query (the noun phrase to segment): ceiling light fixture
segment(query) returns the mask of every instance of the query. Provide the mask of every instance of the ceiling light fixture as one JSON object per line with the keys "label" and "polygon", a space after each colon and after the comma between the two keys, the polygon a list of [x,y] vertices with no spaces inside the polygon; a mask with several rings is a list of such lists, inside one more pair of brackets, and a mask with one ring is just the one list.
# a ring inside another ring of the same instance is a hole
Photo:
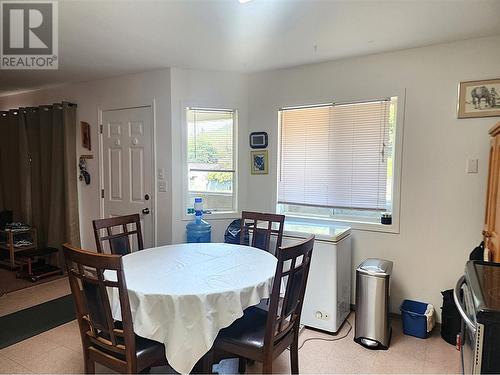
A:
{"label": "ceiling light fixture", "polygon": [[238,0],[239,3],[242,4],[248,3],[249,2],[253,0]]}

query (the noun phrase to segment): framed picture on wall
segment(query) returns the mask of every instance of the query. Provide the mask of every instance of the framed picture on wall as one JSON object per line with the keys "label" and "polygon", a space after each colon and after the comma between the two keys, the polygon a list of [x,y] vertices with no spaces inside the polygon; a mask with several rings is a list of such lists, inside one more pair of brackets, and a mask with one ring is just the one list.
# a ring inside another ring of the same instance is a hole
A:
{"label": "framed picture on wall", "polygon": [[269,172],[269,168],[268,151],[266,150],[261,150],[257,151],[251,151],[251,174],[268,174]]}
{"label": "framed picture on wall", "polygon": [[90,124],[86,122],[81,122],[81,131],[82,147],[91,151],[91,141]]}
{"label": "framed picture on wall", "polygon": [[468,118],[491,117],[500,116],[500,79],[490,79],[492,80],[469,81],[460,83],[459,90],[458,113],[458,118]]}

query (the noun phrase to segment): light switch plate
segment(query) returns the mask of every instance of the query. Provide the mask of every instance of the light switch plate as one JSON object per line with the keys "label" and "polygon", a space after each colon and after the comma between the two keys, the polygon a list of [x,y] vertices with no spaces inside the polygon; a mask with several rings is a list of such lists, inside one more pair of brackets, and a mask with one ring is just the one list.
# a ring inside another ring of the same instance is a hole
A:
{"label": "light switch plate", "polygon": [[167,192],[167,182],[165,181],[159,181],[158,184],[158,191],[161,192]]}
{"label": "light switch plate", "polygon": [[468,159],[467,161],[466,168],[466,172],[469,173],[478,173],[478,159]]}
{"label": "light switch plate", "polygon": [[163,168],[159,168],[158,171],[158,179],[160,180],[164,180],[165,178],[165,169]]}

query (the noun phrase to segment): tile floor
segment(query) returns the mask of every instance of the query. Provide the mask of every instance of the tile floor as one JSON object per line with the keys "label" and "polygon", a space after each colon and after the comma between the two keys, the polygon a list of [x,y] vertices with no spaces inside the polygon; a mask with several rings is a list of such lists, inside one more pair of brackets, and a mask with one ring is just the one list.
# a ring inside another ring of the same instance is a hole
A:
{"label": "tile floor", "polygon": [[[390,349],[386,351],[374,351],[366,349],[353,342],[353,329],[346,338],[338,341],[308,341],[299,352],[300,373],[416,373],[430,373],[439,374],[460,372],[460,356],[458,351],[441,339],[437,330],[428,339],[424,340],[402,335],[400,321],[393,321],[393,335]],[[0,350],[0,373],[81,373],[83,368],[80,339],[76,321],[73,321],[4,349]],[[274,372],[289,373],[289,357],[287,351],[274,361]],[[214,369],[221,373],[234,373],[237,369],[235,361],[229,360],[223,362]],[[332,336],[307,329],[300,335],[300,342],[307,338],[314,337],[332,340]],[[258,363],[248,368],[247,373],[258,373],[262,370]],[[172,373],[171,368],[154,368],[152,373]],[[108,369],[97,365],[96,370],[100,373],[110,373]],[[339,335],[345,334],[349,328],[345,323]],[[353,322],[354,314],[350,314],[349,321]]]}
{"label": "tile floor", "polygon": [[17,271],[12,271],[6,268],[0,267],[0,296],[9,293],[23,289],[43,284],[44,283],[54,281],[65,276],[57,275],[51,276],[41,279],[34,283],[27,279],[23,278],[17,278]]}
{"label": "tile floor", "polygon": [[6,315],[35,305],[67,295],[71,293],[67,276],[59,279],[40,284],[27,288],[5,294],[0,297],[0,316]]}

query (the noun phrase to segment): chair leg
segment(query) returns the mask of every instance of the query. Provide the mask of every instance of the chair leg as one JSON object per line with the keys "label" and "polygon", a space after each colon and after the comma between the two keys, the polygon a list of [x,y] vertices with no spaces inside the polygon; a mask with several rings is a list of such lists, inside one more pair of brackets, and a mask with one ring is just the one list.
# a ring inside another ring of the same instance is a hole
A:
{"label": "chair leg", "polygon": [[95,363],[94,361],[89,359],[85,359],[84,362],[84,370],[85,374],[95,374]]}
{"label": "chair leg", "polygon": [[294,335],[294,338],[290,346],[290,353],[291,373],[293,374],[297,374],[299,373],[298,352],[298,335]]}
{"label": "chair leg", "polygon": [[263,362],[262,373],[265,374],[272,374],[272,364],[273,360],[272,356],[268,356],[270,357],[266,357]]}
{"label": "chair leg", "polygon": [[213,361],[211,353],[209,351],[204,357],[202,364],[202,372],[205,374],[212,374]]}
{"label": "chair leg", "polygon": [[134,357],[130,359],[132,360],[126,361],[125,368],[126,368],[125,372],[128,374],[137,374],[139,373],[139,369],[137,365],[137,358],[134,358]]}
{"label": "chair leg", "polygon": [[212,373],[213,361],[213,352],[211,351],[207,353],[197,362],[192,371],[193,373],[210,374]]}
{"label": "chair leg", "polygon": [[246,371],[247,359],[243,357],[239,357],[238,360],[238,370],[239,374],[244,374]]}

